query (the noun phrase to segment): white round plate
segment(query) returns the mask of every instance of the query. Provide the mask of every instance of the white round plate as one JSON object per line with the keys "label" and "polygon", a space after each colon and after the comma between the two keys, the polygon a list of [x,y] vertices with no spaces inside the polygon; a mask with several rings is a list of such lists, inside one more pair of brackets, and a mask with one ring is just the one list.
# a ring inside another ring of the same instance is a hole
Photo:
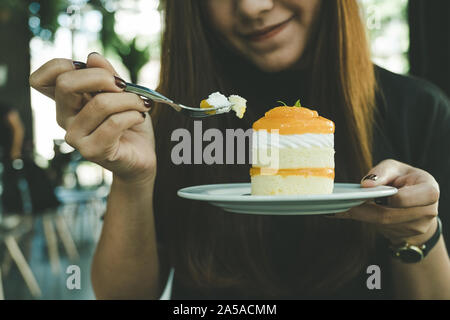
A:
{"label": "white round plate", "polygon": [[222,184],[195,186],[180,189],[177,193],[180,197],[193,200],[205,201],[226,211],[235,213],[248,214],[273,215],[307,215],[328,214],[344,212],[369,200],[382,197],[387,197],[396,194],[398,190],[394,187],[384,186],[369,188],[363,188],[358,184],[351,184],[335,183],[333,193],[324,195],[286,195],[264,196],[255,196],[251,195],[251,183],[234,183],[232,184]]}

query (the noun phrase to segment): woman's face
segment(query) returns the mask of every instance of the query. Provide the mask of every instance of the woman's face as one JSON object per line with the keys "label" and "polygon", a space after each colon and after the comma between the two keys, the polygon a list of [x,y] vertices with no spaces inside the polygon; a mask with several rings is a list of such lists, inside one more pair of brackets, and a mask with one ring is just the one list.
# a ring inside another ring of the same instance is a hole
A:
{"label": "woman's face", "polygon": [[210,21],[215,28],[235,50],[249,59],[262,70],[270,72],[282,71],[295,65],[301,57],[305,49],[309,32],[313,23],[315,15],[321,0],[207,0],[207,5]]}

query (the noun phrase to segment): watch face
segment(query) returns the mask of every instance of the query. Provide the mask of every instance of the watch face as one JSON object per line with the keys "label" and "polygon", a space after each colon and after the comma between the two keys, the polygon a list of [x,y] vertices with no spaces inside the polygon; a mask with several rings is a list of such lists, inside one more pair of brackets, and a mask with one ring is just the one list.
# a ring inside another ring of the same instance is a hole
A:
{"label": "watch face", "polygon": [[403,248],[397,251],[397,255],[403,262],[408,263],[415,263],[421,261],[423,258],[423,253],[421,249],[420,251],[420,248],[414,246],[410,246],[410,247]]}

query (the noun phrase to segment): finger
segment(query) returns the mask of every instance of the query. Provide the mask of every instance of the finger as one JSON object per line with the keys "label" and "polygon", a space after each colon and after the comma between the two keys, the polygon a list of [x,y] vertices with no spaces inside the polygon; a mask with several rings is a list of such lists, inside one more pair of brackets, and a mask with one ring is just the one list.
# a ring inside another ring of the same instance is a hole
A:
{"label": "finger", "polygon": [[439,186],[433,177],[425,171],[415,168],[409,173],[398,177],[390,184],[399,189],[398,193],[390,197],[388,197],[384,203],[375,202],[378,204],[390,207],[399,208],[406,208],[418,206],[427,206],[436,203],[439,199],[440,194],[439,190]]}
{"label": "finger", "polygon": [[116,76],[120,76],[119,75],[114,68],[110,62],[97,52],[92,52],[92,53],[88,55],[87,62],[88,69],[89,68],[102,68],[107,70],[112,74]]}
{"label": "finger", "polygon": [[85,105],[81,111],[67,123],[71,136],[71,140],[78,139],[90,135],[98,127],[110,116],[114,114],[132,110],[143,112],[147,112],[149,108],[147,107],[145,102],[138,95],[131,93],[103,93],[97,95]]}
{"label": "finger", "polygon": [[79,150],[79,151],[87,160],[95,161],[99,159],[103,159],[109,161],[114,161],[120,156],[117,152],[119,149],[120,139],[125,131],[137,125],[144,123],[146,119],[140,112],[134,111],[124,111],[126,112],[117,113],[112,115],[106,120],[90,135],[75,142],[75,145],[70,144]]}
{"label": "finger", "polygon": [[404,186],[420,184],[421,183],[426,183],[428,182],[433,183],[437,185],[437,183],[434,178],[430,174],[423,170],[416,168],[413,169],[415,170],[410,170],[410,173],[403,175],[399,177],[393,181],[392,186],[397,187],[395,188],[400,188]]}
{"label": "finger", "polygon": [[62,74],[66,72],[76,70],[72,60],[66,59],[61,59],[53,59],[49,61],[43,65],[31,74],[29,80],[30,86],[47,96],[54,99],[54,89],[57,77]]}
{"label": "finger", "polygon": [[388,201],[388,206],[396,208],[406,208],[426,206],[431,205],[438,202],[440,194],[438,188],[434,185],[430,183],[422,183],[414,185],[407,185],[399,189],[398,193],[390,197]]}
{"label": "finger", "polygon": [[437,214],[437,206],[433,204],[428,206],[416,207],[406,209],[404,208],[389,208],[376,205],[371,201],[360,206],[352,208],[352,209],[344,213],[339,213],[333,216],[334,218],[343,219],[348,219],[377,224],[386,225],[402,223],[428,217],[433,219]]}
{"label": "finger", "polygon": [[108,70],[101,68],[90,68],[86,69],[66,72],[58,76],[56,80],[56,93],[69,94],[95,93],[100,91],[117,92],[123,91],[123,87],[119,80]]}
{"label": "finger", "polygon": [[102,91],[119,92],[123,91],[119,82],[109,71],[99,68],[95,68],[91,69],[88,69],[66,72],[57,77],[55,89],[55,97],[57,113],[57,122],[61,127],[66,129],[71,120],[88,101],[85,97],[86,93]]}
{"label": "finger", "polygon": [[362,179],[361,184],[362,188],[374,187],[384,185],[388,185],[392,183],[395,179],[402,175],[406,174],[410,168],[410,166],[394,160],[385,160],[380,163],[369,171],[367,175]]}

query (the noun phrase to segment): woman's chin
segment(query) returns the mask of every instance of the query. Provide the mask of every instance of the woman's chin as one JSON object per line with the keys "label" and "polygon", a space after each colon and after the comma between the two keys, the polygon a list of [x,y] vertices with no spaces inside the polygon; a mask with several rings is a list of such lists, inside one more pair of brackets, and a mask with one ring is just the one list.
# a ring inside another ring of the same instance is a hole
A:
{"label": "woman's chin", "polygon": [[300,59],[297,57],[289,59],[284,57],[276,56],[264,58],[255,58],[251,61],[262,71],[271,73],[280,72],[291,68],[297,64]]}

